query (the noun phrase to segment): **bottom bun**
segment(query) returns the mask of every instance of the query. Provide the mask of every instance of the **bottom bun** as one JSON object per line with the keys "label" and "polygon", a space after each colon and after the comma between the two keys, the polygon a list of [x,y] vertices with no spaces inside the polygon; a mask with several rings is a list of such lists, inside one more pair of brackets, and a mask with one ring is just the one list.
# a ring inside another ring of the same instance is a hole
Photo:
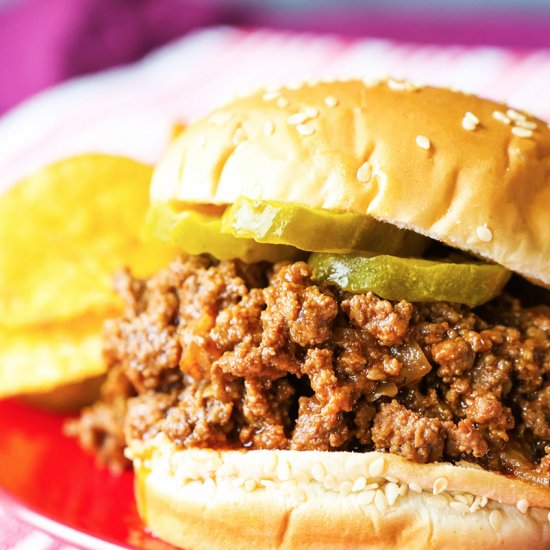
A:
{"label": "bottom bun", "polygon": [[538,487],[475,467],[444,464],[419,465],[390,454],[301,451],[242,451],[178,450],[162,435],[145,444],[132,443],[128,451],[136,471],[136,495],[140,514],[153,533],[172,544],[191,550],[224,548],[241,549],[259,548],[318,549],[354,548],[377,549],[401,548],[422,549],[456,549],[477,547],[485,549],[550,549],[550,488]]}

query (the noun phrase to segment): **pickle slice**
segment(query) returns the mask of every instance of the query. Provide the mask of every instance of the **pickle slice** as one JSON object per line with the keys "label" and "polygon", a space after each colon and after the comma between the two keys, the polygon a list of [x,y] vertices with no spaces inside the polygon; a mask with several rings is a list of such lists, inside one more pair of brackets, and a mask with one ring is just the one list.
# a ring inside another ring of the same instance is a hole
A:
{"label": "pickle slice", "polygon": [[400,229],[388,223],[382,222],[368,216],[352,213],[337,213],[326,210],[272,201],[258,201],[240,197],[226,210],[222,217],[222,231],[237,237],[251,238],[258,242],[289,245],[307,251],[344,253],[370,251],[401,255],[420,255],[427,245],[429,239],[411,231]]}
{"label": "pickle slice", "polygon": [[238,238],[221,232],[221,219],[219,215],[212,215],[199,207],[182,210],[178,210],[167,204],[155,204],[150,207],[147,214],[145,230],[148,235],[179,247],[189,254],[194,255],[208,253],[220,260],[237,258],[249,263],[265,260],[273,262],[296,258],[300,252],[289,246],[274,245],[258,243],[251,239]]}
{"label": "pickle slice", "polygon": [[344,290],[356,293],[371,291],[381,297],[390,300],[405,300],[413,302],[445,301],[461,303],[473,307],[488,301],[499,294],[511,275],[509,271],[500,265],[477,263],[451,263],[413,258],[402,258],[386,255],[381,255],[368,257],[359,255],[342,255],[315,253],[309,257],[309,263],[313,268],[313,275],[316,280],[335,284]]}

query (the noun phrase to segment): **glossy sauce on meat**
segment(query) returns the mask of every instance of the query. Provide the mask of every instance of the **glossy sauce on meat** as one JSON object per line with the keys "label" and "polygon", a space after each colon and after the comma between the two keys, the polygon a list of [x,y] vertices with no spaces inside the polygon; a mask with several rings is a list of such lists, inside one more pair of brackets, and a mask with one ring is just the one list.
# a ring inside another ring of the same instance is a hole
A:
{"label": "glossy sauce on meat", "polygon": [[388,451],[420,463],[465,460],[536,483],[550,485],[550,308],[545,305],[524,310],[517,301],[505,296],[474,312],[465,306],[446,303],[390,303],[370,293],[353,295],[312,283],[310,267],[304,263],[247,265],[231,261],[218,263],[203,257],[181,258],[147,281],[134,280],[126,271],[118,276],[115,287],[126,303],[125,314],[106,323],[104,355],[110,369],[100,402],[83,412],[81,419],[67,428],[111,467],[123,466],[122,450],[127,438],[147,439],[162,431],[180,447],[319,450]]}

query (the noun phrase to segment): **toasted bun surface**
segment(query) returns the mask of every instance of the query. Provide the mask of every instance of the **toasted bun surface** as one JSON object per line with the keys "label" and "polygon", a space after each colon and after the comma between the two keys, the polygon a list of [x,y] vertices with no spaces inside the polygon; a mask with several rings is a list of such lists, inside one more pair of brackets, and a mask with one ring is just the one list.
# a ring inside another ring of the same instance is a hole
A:
{"label": "toasted bun surface", "polygon": [[165,540],[189,550],[225,548],[343,548],[493,549],[550,548],[550,489],[534,486],[477,468],[441,464],[417,465],[390,454],[301,451],[244,451],[178,450],[162,435],[147,444],[130,447],[136,473],[136,492],[140,513],[153,532]]}
{"label": "toasted bun surface", "polygon": [[497,103],[452,91],[389,81],[370,85],[357,81],[317,83],[294,89],[283,88],[237,100],[190,127],[176,140],[154,174],[152,189],[152,202],[177,201],[228,205],[238,197],[298,203],[312,207],[366,214],[413,230],[501,264],[537,282],[550,286],[550,131],[546,123]]}

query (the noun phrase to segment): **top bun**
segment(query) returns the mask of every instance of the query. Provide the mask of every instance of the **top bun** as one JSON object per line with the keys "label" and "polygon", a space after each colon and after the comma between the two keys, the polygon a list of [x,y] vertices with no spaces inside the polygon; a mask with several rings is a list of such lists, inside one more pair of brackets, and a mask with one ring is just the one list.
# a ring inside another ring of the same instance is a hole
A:
{"label": "top bun", "polygon": [[498,263],[538,283],[550,286],[550,131],[546,123],[504,105],[462,93],[390,80],[370,84],[357,80],[305,84],[300,87],[264,91],[236,100],[189,127],[172,145],[153,176],[152,202],[179,201],[214,204],[229,204],[239,196],[301,204],[309,207],[365,214],[417,232]]}

